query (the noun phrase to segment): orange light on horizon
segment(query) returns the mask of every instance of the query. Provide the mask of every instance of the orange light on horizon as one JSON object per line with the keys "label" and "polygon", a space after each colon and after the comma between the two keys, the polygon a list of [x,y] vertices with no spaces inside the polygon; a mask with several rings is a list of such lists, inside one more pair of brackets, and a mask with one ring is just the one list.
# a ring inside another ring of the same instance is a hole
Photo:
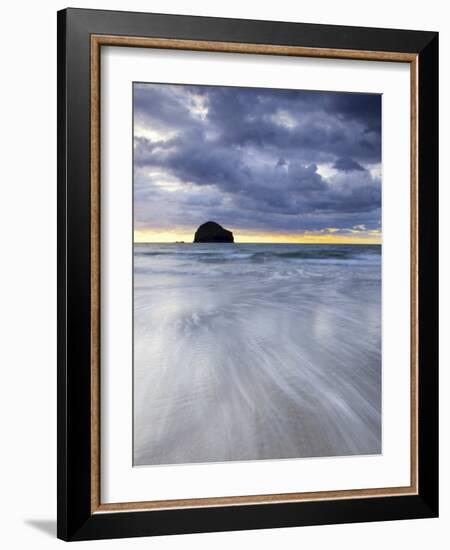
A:
{"label": "orange light on horizon", "polygon": [[[260,243],[311,244],[375,244],[380,245],[382,241],[381,231],[355,231],[347,235],[338,234],[336,231],[328,233],[312,232],[307,232],[295,234],[279,233],[248,232],[244,230],[230,228],[234,235],[235,243],[242,243],[256,244]],[[187,243],[193,243],[193,231],[187,232],[182,230],[162,231],[147,229],[138,229],[134,231],[134,243],[173,243],[183,241]]]}

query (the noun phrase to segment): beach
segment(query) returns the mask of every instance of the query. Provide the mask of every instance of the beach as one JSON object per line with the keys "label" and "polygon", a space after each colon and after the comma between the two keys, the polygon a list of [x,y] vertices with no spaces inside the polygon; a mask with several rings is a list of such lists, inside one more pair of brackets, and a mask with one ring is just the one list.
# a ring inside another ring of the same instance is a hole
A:
{"label": "beach", "polygon": [[133,386],[134,454],[134,466],[379,454],[381,450],[381,245],[238,244],[134,244],[134,347]]}

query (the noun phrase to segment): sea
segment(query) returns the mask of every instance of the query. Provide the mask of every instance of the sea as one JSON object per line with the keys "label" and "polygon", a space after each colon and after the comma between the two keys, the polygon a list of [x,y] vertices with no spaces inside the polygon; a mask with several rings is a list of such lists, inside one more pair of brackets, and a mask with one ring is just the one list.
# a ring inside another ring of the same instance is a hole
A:
{"label": "sea", "polygon": [[180,244],[134,244],[134,259],[133,462],[134,466],[367,455],[381,454],[381,245],[281,244]]}

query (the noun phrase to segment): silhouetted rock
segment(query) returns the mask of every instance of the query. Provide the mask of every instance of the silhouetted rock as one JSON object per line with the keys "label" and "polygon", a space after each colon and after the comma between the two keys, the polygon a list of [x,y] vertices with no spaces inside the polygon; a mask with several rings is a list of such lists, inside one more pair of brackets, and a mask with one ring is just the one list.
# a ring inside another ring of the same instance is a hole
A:
{"label": "silhouetted rock", "polygon": [[200,225],[195,233],[194,239],[194,243],[234,243],[233,233],[230,231],[225,229],[214,221],[209,221],[201,225]]}

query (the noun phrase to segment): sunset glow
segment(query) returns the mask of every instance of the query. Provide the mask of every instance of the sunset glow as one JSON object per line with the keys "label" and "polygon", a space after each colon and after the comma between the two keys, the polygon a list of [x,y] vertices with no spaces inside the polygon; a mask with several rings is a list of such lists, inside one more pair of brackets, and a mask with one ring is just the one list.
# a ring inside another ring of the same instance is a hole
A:
{"label": "sunset glow", "polygon": [[[356,231],[350,232],[344,235],[337,232],[321,233],[323,232],[307,232],[295,234],[269,233],[253,233],[243,230],[241,231],[237,228],[230,228],[233,232],[235,239],[235,243],[288,243],[311,244],[381,244],[381,233],[375,230],[370,232]],[[182,242],[191,243],[193,240],[193,231],[189,232],[181,231],[158,231],[142,229],[134,231],[134,243],[169,243]]]}

